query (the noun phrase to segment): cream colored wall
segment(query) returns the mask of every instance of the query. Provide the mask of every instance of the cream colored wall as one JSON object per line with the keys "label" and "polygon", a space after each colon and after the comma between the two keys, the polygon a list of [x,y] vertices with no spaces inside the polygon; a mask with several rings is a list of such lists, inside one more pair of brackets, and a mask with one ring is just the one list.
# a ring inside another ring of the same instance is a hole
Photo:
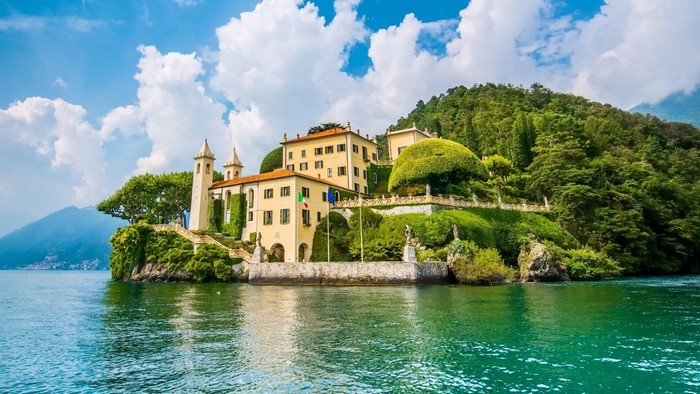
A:
{"label": "cream colored wall", "polygon": [[[246,226],[243,231],[242,239],[246,240],[253,234],[260,232],[262,237],[262,244],[269,252],[276,243],[282,245],[284,249],[284,262],[298,262],[299,245],[306,244],[303,260],[308,262],[311,255],[314,234],[318,220],[318,211],[324,218],[327,213],[327,202],[323,202],[322,193],[327,191],[328,185],[300,177],[289,177],[262,181],[218,189],[214,192],[219,197],[225,199],[228,191],[234,194],[242,192],[246,192],[246,206],[249,206],[249,193],[252,189],[255,195],[252,207],[246,209]],[[305,198],[309,206],[311,226],[303,226],[302,213],[303,203],[298,202],[298,193],[302,191],[302,187],[309,187],[309,197]],[[288,224],[282,224],[280,211],[286,208],[290,209],[290,219]],[[264,211],[272,210],[272,225],[265,225],[263,219]],[[290,186],[290,195],[282,198],[280,189],[285,186]],[[273,198],[264,199],[264,191],[271,188],[273,192]],[[248,221],[248,212],[253,212],[253,221]],[[227,212],[225,213],[225,222],[228,218]]]}
{"label": "cream colored wall", "polygon": [[[190,219],[188,229],[192,231],[203,231],[208,229],[208,218],[209,188],[213,182],[214,160],[206,157],[195,159],[190,210]],[[207,172],[207,165],[209,165],[209,171]]]}
{"label": "cream colored wall", "polygon": [[[363,193],[369,182],[363,175],[363,170],[369,170],[370,163],[376,163],[372,154],[377,152],[377,147],[375,143],[352,133],[342,134],[288,143],[284,145],[284,168],[294,164],[294,171],[317,178],[320,174],[321,179],[347,189],[353,190],[355,182],[360,185],[359,191]],[[364,161],[362,154],[362,147],[367,148],[369,161]],[[338,176],[338,169],[342,166],[346,167],[346,176]],[[315,169],[315,162],[319,160],[323,160],[324,165],[322,169]],[[323,148],[323,155],[314,155],[314,149],[319,147]],[[345,152],[338,152],[337,148],[338,144],[345,144],[346,148]],[[325,154],[325,146],[333,146],[333,153]],[[300,166],[303,161],[307,163],[308,169],[302,171]],[[353,167],[359,167],[359,176],[354,176]],[[332,177],[327,176],[328,167],[332,168]],[[358,153],[353,153],[353,145],[358,145]],[[306,151],[306,156],[301,158],[302,149]],[[289,152],[292,152],[292,159],[289,158]]]}
{"label": "cream colored wall", "polygon": [[395,134],[388,134],[388,141],[390,154],[390,158],[393,162],[399,155],[399,148],[408,146],[412,144],[428,138],[428,137],[421,133],[416,131],[410,131],[412,132],[407,132]]}

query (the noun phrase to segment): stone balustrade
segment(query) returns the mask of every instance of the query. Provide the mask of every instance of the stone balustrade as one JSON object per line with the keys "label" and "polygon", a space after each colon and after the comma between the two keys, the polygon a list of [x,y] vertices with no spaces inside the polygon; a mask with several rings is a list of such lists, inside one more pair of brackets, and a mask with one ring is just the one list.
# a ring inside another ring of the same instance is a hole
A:
{"label": "stone balustrade", "polygon": [[151,226],[157,231],[173,231],[187,239],[195,245],[205,244],[204,243],[216,245],[227,250],[230,258],[240,258],[247,262],[251,262],[253,257],[250,253],[243,249],[237,248],[233,249],[229,248],[210,236],[206,235],[197,235],[176,224],[157,224]]}
{"label": "stone balustrade", "polygon": [[369,199],[342,200],[337,202],[335,208],[355,208],[361,206],[366,207],[381,206],[404,205],[436,204],[462,208],[469,208],[473,207],[486,208],[498,208],[502,209],[532,212],[550,211],[549,205],[521,204],[512,204],[481,202],[477,202],[461,198],[436,196],[432,195],[419,195],[417,196],[393,196]]}

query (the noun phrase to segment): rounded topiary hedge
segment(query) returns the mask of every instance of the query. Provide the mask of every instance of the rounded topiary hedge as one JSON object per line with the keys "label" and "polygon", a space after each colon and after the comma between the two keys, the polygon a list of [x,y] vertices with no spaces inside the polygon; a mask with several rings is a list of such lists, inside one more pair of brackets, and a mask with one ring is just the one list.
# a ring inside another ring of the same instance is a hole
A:
{"label": "rounded topiary hedge", "polygon": [[477,156],[464,146],[456,142],[439,139],[426,139],[405,148],[396,160],[390,177],[388,187],[391,192],[400,187],[415,185],[415,186],[429,184],[438,190],[452,183],[469,180],[488,180],[489,176],[487,169]]}
{"label": "rounded topiary hedge", "polygon": [[274,170],[282,167],[283,163],[283,147],[278,147],[267,154],[262,161],[260,167],[260,173],[270,172]]}

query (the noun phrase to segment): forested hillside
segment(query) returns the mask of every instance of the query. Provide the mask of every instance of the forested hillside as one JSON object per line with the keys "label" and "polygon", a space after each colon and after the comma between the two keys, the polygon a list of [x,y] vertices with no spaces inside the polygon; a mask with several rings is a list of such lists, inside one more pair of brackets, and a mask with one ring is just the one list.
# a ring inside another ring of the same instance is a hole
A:
{"label": "forested hillside", "polygon": [[481,158],[498,154],[510,159],[518,171],[508,177],[502,190],[505,196],[541,201],[546,196],[552,204],[557,220],[584,245],[604,252],[621,263],[627,274],[700,272],[700,130],[688,124],[661,121],[657,117],[631,113],[569,94],[556,93],[536,83],[530,89],[505,85],[485,84],[470,88],[456,87],[426,102],[420,101],[412,112],[398,120],[394,130],[415,125],[436,132],[443,138],[461,143]]}

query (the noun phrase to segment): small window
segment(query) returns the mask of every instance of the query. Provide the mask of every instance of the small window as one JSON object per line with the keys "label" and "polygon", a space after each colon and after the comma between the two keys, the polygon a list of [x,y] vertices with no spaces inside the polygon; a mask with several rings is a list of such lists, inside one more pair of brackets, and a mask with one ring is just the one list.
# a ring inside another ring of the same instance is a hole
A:
{"label": "small window", "polygon": [[293,151],[289,151],[288,154],[288,158],[289,160],[293,159]]}
{"label": "small window", "polygon": [[367,179],[367,170],[363,170],[363,179]]}
{"label": "small window", "polygon": [[345,176],[346,174],[346,168],[345,166],[342,166],[338,167],[338,172],[337,170],[338,176]]}
{"label": "small window", "polygon": [[364,186],[364,194],[368,194],[368,186]]}
{"label": "small window", "polygon": [[211,164],[209,163],[207,163],[205,168],[206,170],[204,171],[208,174],[210,173],[211,169]]}
{"label": "small window", "polygon": [[305,161],[304,163],[300,163],[300,171],[306,171],[308,169],[308,165]]}
{"label": "small window", "polygon": [[323,168],[323,161],[321,160],[317,161],[315,161],[315,167],[316,169],[320,169]]}
{"label": "small window", "polygon": [[328,192],[324,191],[322,193],[322,201],[325,202],[327,201],[327,193]]}
{"label": "small window", "polygon": [[310,226],[311,224],[310,215],[310,211],[305,209],[301,211],[303,212],[302,213],[303,225],[306,226]]}
{"label": "small window", "polygon": [[377,161],[378,157],[376,152],[373,152],[372,155],[372,159],[373,161]]}
{"label": "small window", "polygon": [[271,188],[264,190],[264,198],[267,199],[273,198],[273,189]]}
{"label": "small window", "polygon": [[280,196],[283,197],[290,196],[290,187],[288,186],[284,186],[286,187],[281,187],[280,192]]}
{"label": "small window", "polygon": [[248,221],[253,221],[253,211],[249,211],[248,214]]}
{"label": "small window", "polygon": [[402,154],[400,153],[407,147],[405,146],[401,146],[403,147],[399,147],[398,150],[398,154]]}
{"label": "small window", "polygon": [[353,167],[353,172],[354,176],[359,177],[359,168],[357,167]]}
{"label": "small window", "polygon": [[331,144],[330,146],[326,146],[325,149],[325,154],[332,154],[334,150],[334,148]]}
{"label": "small window", "polygon": [[237,171],[235,172],[234,173],[234,179],[238,179],[239,177],[239,172]]}
{"label": "small window", "polygon": [[368,152],[367,147],[363,146],[362,149],[362,155],[364,160],[367,160],[368,156]]}
{"label": "small window", "polygon": [[346,145],[344,144],[338,144],[337,147],[337,152],[344,152],[346,149]]}
{"label": "small window", "polygon": [[358,145],[354,144],[353,145],[353,153],[357,153],[359,152],[359,148]]}
{"label": "small window", "polygon": [[327,169],[327,176],[328,178],[332,177],[332,168],[330,167],[328,168]]}
{"label": "small window", "polygon": [[248,206],[249,208],[253,208],[254,206],[254,192],[251,188],[249,191]]}
{"label": "small window", "polygon": [[231,178],[231,171],[229,171],[231,170],[227,171],[226,176],[226,180],[230,180]]}
{"label": "small window", "polygon": [[290,215],[290,211],[287,207],[286,209],[281,209],[280,214],[280,224],[288,224],[289,222]]}
{"label": "small window", "polygon": [[317,222],[320,222],[321,220],[321,212],[317,212]]}
{"label": "small window", "polygon": [[309,198],[310,196],[310,192],[309,188],[305,187],[302,187],[302,196],[306,198]]}
{"label": "small window", "polygon": [[199,174],[201,171],[201,163],[197,163],[196,169],[196,173]]}
{"label": "small window", "polygon": [[272,216],[273,212],[272,210],[268,210],[263,212],[264,216],[263,224],[266,225],[271,225],[272,223]]}
{"label": "small window", "polygon": [[354,183],[354,190],[355,192],[359,192],[360,190],[360,185],[358,183]]}
{"label": "small window", "polygon": [[304,158],[306,157],[306,151],[307,150],[303,149],[301,151],[301,157]]}
{"label": "small window", "polygon": [[316,156],[324,154],[323,153],[323,148],[319,147],[314,149],[314,153]]}
{"label": "small window", "polygon": [[287,165],[287,170],[294,171],[294,166],[295,168],[294,164],[289,164],[291,165]]}

